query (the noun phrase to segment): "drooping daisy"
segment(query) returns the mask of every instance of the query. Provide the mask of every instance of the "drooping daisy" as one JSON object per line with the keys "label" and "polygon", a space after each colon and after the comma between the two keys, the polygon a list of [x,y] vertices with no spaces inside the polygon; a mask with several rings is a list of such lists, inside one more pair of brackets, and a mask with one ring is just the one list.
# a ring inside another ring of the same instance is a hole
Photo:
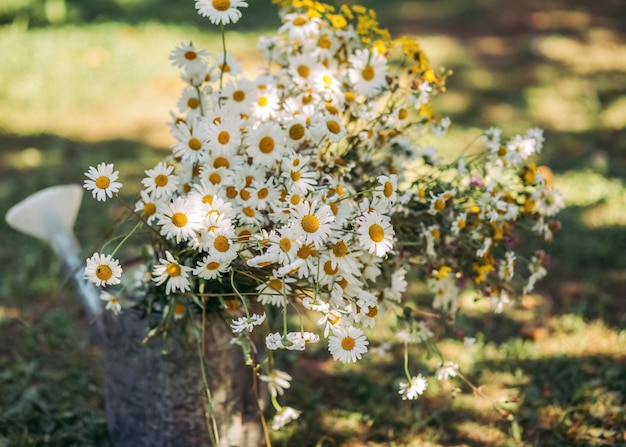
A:
{"label": "drooping daisy", "polygon": [[92,167],[84,174],[89,179],[84,181],[83,187],[87,190],[92,192],[93,197],[100,201],[105,201],[107,197],[111,198],[113,193],[117,193],[122,184],[116,181],[120,172],[114,170],[114,165],[112,164],[100,163],[96,168]]}
{"label": "drooping daisy", "polygon": [[165,162],[159,162],[156,167],[145,171],[147,178],[142,179],[142,183],[146,189],[147,194],[154,192],[155,198],[168,197],[172,196],[177,189],[178,180],[178,176],[173,174],[174,170],[174,166],[166,164]]}
{"label": "drooping daisy", "polygon": [[290,222],[303,245],[312,244],[317,248],[322,247],[331,234],[331,225],[335,218],[330,207],[320,203],[318,207],[317,201],[310,202],[308,201],[303,201],[292,208]]}
{"label": "drooping daisy", "polygon": [[212,24],[222,24],[226,25],[231,23],[235,23],[241,18],[242,14],[237,8],[249,6],[247,2],[242,0],[195,0],[195,6],[199,14],[205,17],[208,17]]}
{"label": "drooping daisy", "polygon": [[266,317],[266,313],[260,314],[254,314],[251,316],[243,316],[237,319],[232,320],[231,324],[231,328],[234,333],[238,333],[246,331],[248,332],[252,332],[255,326],[261,325],[265,321]]}
{"label": "drooping daisy", "polygon": [[257,287],[258,297],[258,301],[263,304],[269,304],[280,307],[284,306],[286,303],[285,297],[290,295],[292,291],[291,284],[295,282],[295,278],[286,277],[280,278],[277,275],[274,271],[273,275],[264,283]]}
{"label": "drooping daisy", "polygon": [[202,215],[199,208],[187,198],[178,197],[169,203],[164,204],[158,216],[158,223],[161,227],[160,233],[168,239],[173,239],[178,243],[184,240],[189,240],[196,236],[196,232],[202,228]]}
{"label": "drooping daisy", "polygon": [[188,277],[191,268],[180,264],[169,251],[165,252],[166,258],[159,258],[159,264],[156,264],[152,272],[152,280],[158,285],[166,284],[166,296],[178,290],[183,291],[190,290],[190,283]]}
{"label": "drooping daisy", "polygon": [[290,422],[297,419],[300,415],[301,411],[297,410],[290,406],[286,406],[281,408],[277,413],[273,419],[270,427],[274,430],[280,430],[284,426]]}
{"label": "drooping daisy", "polygon": [[84,274],[86,279],[98,286],[115,285],[121,282],[122,269],[117,259],[115,259],[110,255],[106,255],[98,253],[94,253],[91,257],[86,260],[86,265]]}
{"label": "drooping daisy", "polygon": [[334,360],[339,360],[344,363],[356,362],[361,359],[362,355],[368,351],[367,345],[369,344],[362,330],[353,326],[351,326],[344,329],[335,327],[334,334],[329,336],[328,348]]}
{"label": "drooping daisy", "polygon": [[274,369],[266,375],[260,375],[259,378],[262,381],[267,383],[270,394],[274,397],[284,394],[284,390],[290,388],[290,382],[292,378],[289,374],[280,370]]}
{"label": "drooping daisy", "polygon": [[395,233],[388,217],[375,211],[362,214],[358,219],[357,238],[362,248],[370,253],[383,258],[393,247],[393,238]]}
{"label": "drooping daisy", "polygon": [[425,378],[420,374],[411,378],[409,382],[401,382],[399,385],[399,393],[403,400],[416,400],[419,396],[423,394],[426,389],[428,384]]}
{"label": "drooping daisy", "polygon": [[454,377],[458,375],[459,365],[455,363],[447,360],[444,364],[442,361],[436,371],[435,376],[438,380],[446,380],[450,378],[450,377]]}
{"label": "drooping daisy", "polygon": [[119,315],[123,309],[119,300],[116,296],[112,295],[105,291],[100,293],[100,299],[106,303],[105,309],[112,311],[115,315]]}

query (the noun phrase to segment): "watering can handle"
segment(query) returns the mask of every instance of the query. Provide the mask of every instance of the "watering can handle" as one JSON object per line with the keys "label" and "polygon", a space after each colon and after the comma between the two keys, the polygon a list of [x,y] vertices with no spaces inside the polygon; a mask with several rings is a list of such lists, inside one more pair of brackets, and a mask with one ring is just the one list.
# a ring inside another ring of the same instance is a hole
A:
{"label": "watering can handle", "polygon": [[41,240],[51,245],[54,252],[61,262],[67,274],[71,275],[72,282],[81,300],[88,317],[96,322],[96,330],[102,334],[102,322],[98,317],[103,309],[97,288],[84,278],[83,262],[80,256],[80,247],[74,234],[73,229],[83,195],[83,188],[76,184],[54,186],[38,191],[12,207],[5,216],[7,222],[12,228]]}

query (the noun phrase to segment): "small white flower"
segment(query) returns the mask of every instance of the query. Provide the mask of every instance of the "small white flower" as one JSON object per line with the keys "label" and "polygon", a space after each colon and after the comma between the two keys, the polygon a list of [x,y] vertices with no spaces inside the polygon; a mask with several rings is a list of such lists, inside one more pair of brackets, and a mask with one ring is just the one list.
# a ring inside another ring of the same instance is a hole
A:
{"label": "small white flower", "polygon": [[262,315],[254,314],[251,317],[243,316],[237,319],[232,320],[231,325],[232,331],[235,333],[239,333],[245,331],[252,332],[255,326],[261,325],[266,319],[266,315],[264,312]]}
{"label": "small white flower", "polygon": [[180,264],[169,251],[165,251],[166,257],[165,259],[161,258],[158,263],[154,268],[152,273],[153,279],[156,283],[156,285],[160,285],[166,282],[166,295],[167,295],[178,290],[182,291],[186,291],[190,289],[190,284],[188,279],[188,275],[191,268]]}
{"label": "small white flower", "polygon": [[402,381],[399,385],[399,393],[402,397],[403,400],[416,400],[419,396],[423,394],[427,387],[427,382],[425,378],[420,374],[417,376],[412,377],[408,383]]}
{"label": "small white flower", "polygon": [[445,363],[441,363],[436,371],[435,375],[438,380],[447,380],[448,378],[457,376],[459,367],[458,364],[454,363],[450,361],[446,361]]}
{"label": "small white flower", "polygon": [[291,407],[283,407],[276,415],[273,420],[271,426],[273,430],[278,430],[290,422],[297,419],[300,416],[301,412]]}
{"label": "small white flower", "polygon": [[285,372],[280,370],[274,369],[266,375],[260,375],[259,378],[262,381],[268,383],[268,388],[272,396],[282,395],[284,394],[284,390],[290,388],[291,385],[290,382],[292,378],[289,374]]}
{"label": "small white flower", "polygon": [[115,259],[110,255],[95,253],[92,257],[86,260],[85,278],[97,286],[115,285],[121,282],[122,269],[117,259]]}
{"label": "small white flower", "polygon": [[105,305],[106,310],[112,311],[115,315],[119,315],[122,309],[121,304],[118,298],[112,295],[107,292],[103,291],[100,295],[100,299],[106,303],[106,307]]}
{"label": "small white flower", "polygon": [[92,192],[93,197],[100,201],[105,201],[107,197],[111,198],[113,193],[117,193],[123,184],[116,182],[119,172],[113,170],[115,165],[111,164],[101,163],[96,168],[92,167],[84,174],[89,179],[84,181],[83,187],[87,190]]}
{"label": "small white flower", "polygon": [[353,326],[344,329],[338,328],[333,328],[335,335],[330,335],[328,348],[334,360],[339,360],[345,363],[355,362],[361,359],[362,355],[368,351],[367,345],[369,344],[362,330]]}
{"label": "small white flower", "polygon": [[393,247],[393,238],[395,233],[388,217],[373,211],[363,214],[358,220],[357,236],[361,247],[370,253],[383,258]]}
{"label": "small white flower", "polygon": [[247,7],[248,3],[242,0],[196,0],[195,6],[199,14],[205,17],[208,17],[212,24],[225,24],[236,23],[241,18],[242,14],[237,8],[242,7]]}
{"label": "small white flower", "polygon": [[156,198],[171,196],[177,189],[178,180],[178,176],[173,174],[174,166],[168,165],[162,161],[153,169],[145,170],[147,177],[142,180],[142,183],[146,189],[147,194],[154,192]]}

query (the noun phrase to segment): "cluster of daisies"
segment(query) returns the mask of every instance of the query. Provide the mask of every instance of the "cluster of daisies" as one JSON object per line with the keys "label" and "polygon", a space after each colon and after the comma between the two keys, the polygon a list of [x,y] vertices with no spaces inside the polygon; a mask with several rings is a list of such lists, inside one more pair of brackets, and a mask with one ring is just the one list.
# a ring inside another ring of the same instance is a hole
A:
{"label": "cluster of daisies", "polygon": [[[281,7],[282,25],[274,36],[259,40],[259,49],[266,61],[265,71],[254,79],[244,75],[241,63],[231,53],[212,54],[191,44],[182,43],[170,54],[170,61],[179,68],[185,85],[169,126],[175,139],[170,156],[145,172],[139,199],[132,208],[141,226],[149,233],[153,254],[136,290],[150,291],[150,305],[164,311],[164,322],[192,319],[206,302],[218,302],[217,308],[240,308],[243,315],[231,321],[233,335],[244,338],[263,325],[269,329],[264,342],[269,353],[278,350],[301,350],[325,337],[331,357],[342,362],[356,362],[368,352],[367,331],[376,327],[382,315],[391,311],[407,319],[405,296],[409,268],[421,275],[433,291],[433,307],[443,314],[455,314],[460,292],[472,286],[490,299],[497,310],[515,297],[514,280],[522,281],[517,268],[515,225],[524,219],[542,240],[549,240],[557,225],[549,219],[563,206],[561,197],[544,178],[543,171],[529,162],[541,149],[543,137],[537,128],[504,142],[497,128],[484,133],[482,150],[449,164],[442,162],[433,144],[446,133],[450,120],[437,118],[430,107],[431,98],[445,89],[445,73],[435,74],[416,41],[406,37],[391,41],[387,31],[378,27],[373,11],[359,6],[337,8],[312,0],[275,0]],[[95,253],[86,263],[85,277],[99,287],[120,285],[123,272],[116,254],[121,243],[110,253]],[[98,201],[116,196],[121,187],[114,165],[103,163],[88,170],[84,185]],[[196,0],[197,11],[216,24],[236,23],[247,3],[240,0]],[[273,369],[260,378],[268,383],[277,412],[276,427],[298,416],[298,411],[278,405],[276,399],[290,385],[290,375]],[[546,272],[542,252],[536,252],[529,263],[523,287],[526,294]],[[412,376],[406,368],[407,381],[400,384],[402,399],[416,399],[427,387],[424,375]],[[318,328],[289,327],[287,314],[317,313]],[[433,337],[426,324],[414,318],[407,340],[421,342]],[[116,295],[102,293],[109,309],[121,311],[120,297],[129,291],[120,290]],[[443,361],[435,377],[443,379],[456,375],[456,365]],[[250,304],[266,310],[252,314]]]}

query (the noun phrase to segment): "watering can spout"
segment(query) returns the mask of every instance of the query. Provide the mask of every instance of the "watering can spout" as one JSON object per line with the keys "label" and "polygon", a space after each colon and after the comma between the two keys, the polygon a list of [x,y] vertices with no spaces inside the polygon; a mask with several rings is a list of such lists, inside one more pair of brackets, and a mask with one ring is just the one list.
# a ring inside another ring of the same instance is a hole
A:
{"label": "watering can spout", "polygon": [[87,282],[84,277],[83,263],[80,256],[80,248],[73,231],[74,224],[79,210],[83,193],[83,188],[76,184],[49,187],[37,192],[12,207],[6,214],[6,221],[12,228],[48,243],[62,263],[65,270],[71,277],[75,289],[82,301],[83,306],[90,320],[95,318],[97,330],[101,331],[101,320],[97,318],[101,311],[101,304],[98,291],[93,284]]}

